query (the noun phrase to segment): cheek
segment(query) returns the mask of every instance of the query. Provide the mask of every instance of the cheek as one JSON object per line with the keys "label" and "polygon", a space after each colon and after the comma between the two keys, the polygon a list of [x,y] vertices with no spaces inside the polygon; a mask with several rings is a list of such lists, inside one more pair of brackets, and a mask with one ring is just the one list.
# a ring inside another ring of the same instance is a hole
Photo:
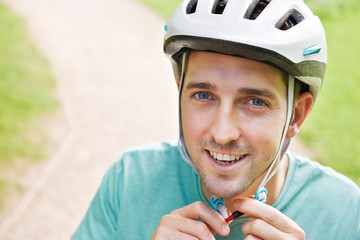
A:
{"label": "cheek", "polygon": [[258,151],[267,151],[271,148],[276,148],[280,142],[282,132],[283,128],[283,121],[279,121],[280,118],[277,117],[263,116],[264,117],[245,119],[242,122],[242,137],[246,139],[253,147],[258,148]]}
{"label": "cheek", "polygon": [[211,119],[208,114],[202,111],[199,111],[199,109],[189,107],[185,105],[186,106],[182,106],[182,117],[183,133],[185,137],[191,141],[204,135],[208,131],[209,119]]}

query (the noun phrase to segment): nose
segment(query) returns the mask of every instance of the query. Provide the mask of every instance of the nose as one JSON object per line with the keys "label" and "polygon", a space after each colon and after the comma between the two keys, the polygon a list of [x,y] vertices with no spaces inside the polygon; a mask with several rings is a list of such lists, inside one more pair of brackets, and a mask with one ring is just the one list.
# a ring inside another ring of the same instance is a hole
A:
{"label": "nose", "polygon": [[213,138],[218,144],[226,144],[238,139],[240,136],[239,119],[237,119],[235,111],[233,110],[231,106],[225,104],[220,106],[219,110],[215,114],[213,123],[210,129],[210,134]]}

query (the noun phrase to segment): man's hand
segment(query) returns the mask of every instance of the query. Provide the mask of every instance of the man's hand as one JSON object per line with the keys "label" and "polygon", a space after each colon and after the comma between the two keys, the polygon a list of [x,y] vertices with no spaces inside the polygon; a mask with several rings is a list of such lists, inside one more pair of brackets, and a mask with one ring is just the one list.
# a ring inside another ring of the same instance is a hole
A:
{"label": "man's hand", "polygon": [[244,223],[242,229],[245,235],[247,235],[246,240],[280,240],[284,239],[289,240],[305,240],[305,234],[303,230],[292,220],[273,207],[262,203],[256,200],[249,198],[242,198],[237,200],[233,202],[234,207],[239,211],[243,212],[253,217],[253,218],[249,220]]}
{"label": "man's hand", "polygon": [[[229,235],[230,230],[228,225],[220,214],[214,210],[204,203],[199,201],[191,204],[182,208],[175,210],[167,215],[163,216],[151,240],[176,239],[198,239],[203,240],[215,239],[213,235],[217,233],[223,236]],[[202,220],[202,222],[197,220]]]}

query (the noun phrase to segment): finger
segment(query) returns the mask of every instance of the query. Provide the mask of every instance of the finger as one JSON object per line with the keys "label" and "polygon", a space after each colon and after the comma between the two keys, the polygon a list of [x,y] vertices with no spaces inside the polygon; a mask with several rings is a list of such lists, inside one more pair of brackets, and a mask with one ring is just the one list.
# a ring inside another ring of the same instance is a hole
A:
{"label": "finger", "polygon": [[204,203],[200,201],[198,201],[183,208],[175,210],[173,213],[178,214],[184,217],[184,218],[188,218],[196,220],[203,220],[209,227],[211,229],[216,233],[221,234],[219,235],[225,236],[229,234],[230,230],[228,225],[220,214]]}
{"label": "finger", "polygon": [[194,236],[189,235],[185,233],[179,232],[173,229],[168,228],[164,227],[159,227],[151,239],[152,240],[171,240],[175,239],[188,240],[198,240],[198,238]]}
{"label": "finger", "polygon": [[261,219],[255,218],[256,219],[252,219],[248,220],[243,224],[242,229],[245,235],[252,235],[257,237],[261,239],[272,240],[276,240],[287,239],[285,234],[283,233],[278,229]]}
{"label": "finger", "polygon": [[215,233],[212,233],[210,228],[203,222],[198,221],[185,218],[183,218],[181,222],[178,222],[176,226],[178,231],[185,233],[188,235],[194,236],[198,239],[215,239],[213,235]]}
{"label": "finger", "polygon": [[235,200],[233,204],[236,209],[249,215],[253,217],[262,219],[273,226],[277,228],[282,230],[291,229],[298,227],[296,223],[285,215],[273,207],[253,199],[247,198],[240,198]]}
{"label": "finger", "polygon": [[264,240],[256,236],[252,235],[248,235],[245,239],[244,237],[244,240]]}
{"label": "finger", "polygon": [[190,223],[190,222],[188,223],[192,225],[190,226],[185,226],[187,227],[183,229],[179,229],[179,231],[181,231],[189,235],[196,237],[197,239],[204,240],[215,240],[215,238],[213,234],[205,223],[197,221]]}
{"label": "finger", "polygon": [[174,237],[180,233],[181,233],[187,236],[191,236],[196,239],[215,239],[213,235],[207,225],[203,222],[183,217],[178,214],[169,214],[162,217],[160,221],[160,226],[157,231],[161,233],[161,236],[171,236],[171,239],[178,239]]}

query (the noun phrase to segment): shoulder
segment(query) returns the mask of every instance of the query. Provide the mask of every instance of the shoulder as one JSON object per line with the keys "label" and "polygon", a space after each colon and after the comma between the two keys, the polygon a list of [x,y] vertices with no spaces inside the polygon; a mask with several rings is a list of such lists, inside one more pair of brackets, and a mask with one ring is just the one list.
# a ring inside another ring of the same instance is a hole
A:
{"label": "shoulder", "polygon": [[319,163],[291,152],[290,154],[290,158],[293,163],[292,185],[297,187],[299,191],[305,192],[307,191],[315,197],[323,198],[339,204],[343,204],[348,201],[350,205],[356,206],[360,206],[360,189],[352,180],[340,173],[329,167],[324,166]]}
{"label": "shoulder", "polygon": [[170,142],[161,142],[157,143],[153,143],[139,146],[135,148],[129,149],[124,153],[122,157],[117,163],[121,165],[128,170],[131,170],[128,168],[132,168],[132,170],[142,171],[146,171],[150,168],[154,171],[164,169],[170,169],[176,167],[180,167],[184,166],[184,162],[181,157],[178,150],[176,143]]}
{"label": "shoulder", "polygon": [[188,173],[192,171],[190,166],[182,160],[181,156],[178,150],[176,142],[159,142],[139,146],[134,148],[128,149],[118,161],[109,169],[108,173],[122,178],[126,177],[127,179],[132,178],[139,179],[141,176],[144,179],[149,177],[153,178],[157,178],[157,176],[171,175],[173,173],[185,172]]}
{"label": "shoulder", "polygon": [[183,161],[175,143],[162,142],[158,143],[147,144],[127,150],[119,160],[113,164],[107,172],[103,179],[102,185],[102,189],[107,192],[112,194],[116,198],[131,199],[136,199],[139,195],[144,197],[153,194],[154,189],[161,188],[158,192],[163,191],[167,191],[169,187],[173,187],[180,181],[188,181],[188,179],[193,179],[194,173],[189,165]]}
{"label": "shoulder", "polygon": [[[284,188],[284,194],[281,199],[280,208],[292,219],[300,225],[311,239],[354,239],[354,236],[360,233],[360,224],[359,220],[360,208],[360,189],[353,181],[329,167],[327,167],[291,152],[289,152],[290,162],[287,178]],[[329,229],[330,225],[338,227]]]}
{"label": "shoulder", "polygon": [[122,159],[126,160],[130,158],[132,159],[136,159],[140,160],[144,158],[151,157],[157,157],[152,160],[156,160],[158,161],[165,157],[178,157],[179,155],[178,149],[176,143],[174,142],[160,142],[156,143],[151,143],[128,149],[124,154]]}
{"label": "shoulder", "polygon": [[338,186],[336,187],[342,186],[346,188],[352,189],[359,192],[359,187],[350,179],[342,174],[329,167],[321,165],[320,163],[311,160],[307,158],[291,152],[292,158],[294,165],[295,176],[304,180],[302,181],[310,181],[314,184],[315,183],[320,184],[325,187]]}
{"label": "shoulder", "polygon": [[156,143],[150,143],[127,149],[123,154],[119,160],[114,163],[110,170],[118,171],[128,166],[134,166],[147,165],[158,164],[162,162],[167,158],[175,159],[176,161],[181,158],[179,153],[175,142],[158,142]]}

